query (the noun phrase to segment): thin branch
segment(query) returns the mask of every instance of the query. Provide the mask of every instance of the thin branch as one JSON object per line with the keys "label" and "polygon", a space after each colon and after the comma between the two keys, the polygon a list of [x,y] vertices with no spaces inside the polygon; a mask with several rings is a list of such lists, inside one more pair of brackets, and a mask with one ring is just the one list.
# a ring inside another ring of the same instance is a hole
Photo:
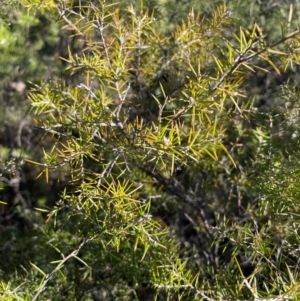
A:
{"label": "thin branch", "polygon": [[82,247],[92,240],[94,237],[93,235],[92,237],[84,239],[80,245],[61,261],[51,273],[47,275],[42,285],[36,293],[31,301],[33,301],[37,300],[38,296],[44,291],[46,286],[48,282],[60,269],[65,263],[65,262],[71,258],[76,256]]}
{"label": "thin branch", "polygon": [[257,57],[263,53],[264,53],[278,45],[294,37],[300,33],[300,29],[296,30],[296,31],[274,43],[269,46],[265,47],[262,49],[246,57],[245,56],[246,53],[252,48],[254,44],[254,39],[253,41],[242,53],[238,55],[236,59],[235,58],[234,63],[230,70],[222,75],[220,79],[214,87],[212,88],[211,93],[212,93],[220,87],[226,79],[230,77],[239,67],[242,64],[252,59]]}

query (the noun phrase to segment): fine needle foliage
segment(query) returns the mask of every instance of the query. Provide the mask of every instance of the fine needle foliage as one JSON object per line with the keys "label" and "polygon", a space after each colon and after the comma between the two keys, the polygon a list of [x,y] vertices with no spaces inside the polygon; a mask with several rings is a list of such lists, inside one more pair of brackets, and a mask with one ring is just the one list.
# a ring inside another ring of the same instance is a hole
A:
{"label": "fine needle foliage", "polygon": [[[120,9],[118,4],[100,1],[62,1],[58,4],[45,0],[39,9],[49,9],[60,25],[72,38],[67,57],[61,57],[65,65],[68,79],[42,83],[34,86],[29,95],[37,126],[51,142],[44,150],[44,162],[27,161],[40,167],[40,176],[48,181],[52,173],[57,174],[57,180],[67,183],[58,198],[54,208],[36,208],[47,215],[45,236],[50,239],[45,243],[54,255],[48,265],[44,261],[34,262],[26,270],[27,282],[18,286],[20,300],[258,300],[297,300],[299,296],[297,216],[291,213],[299,211],[294,193],[298,193],[296,164],[288,156],[283,160],[276,146],[283,142],[273,132],[280,128],[285,135],[296,133],[290,110],[259,112],[255,109],[255,100],[248,95],[247,83],[253,74],[272,73],[278,76],[299,63],[299,30],[286,28],[278,40],[270,41],[257,23],[250,30],[240,26],[232,12],[219,5],[209,17],[204,17],[192,10],[172,33],[164,34],[156,27],[155,14],[143,8],[137,9],[130,5],[125,9]],[[292,87],[292,83],[288,83],[281,93],[291,104],[297,93]],[[279,185],[292,191],[292,195],[278,194]],[[26,1],[31,10],[38,9],[37,1]],[[10,300],[9,283],[5,289],[5,300]],[[284,199],[282,206],[275,205],[279,198]],[[283,170],[292,175],[288,181]],[[278,114],[286,119],[276,120]],[[34,291],[25,293],[30,286]],[[255,154],[260,149],[261,157]]]}

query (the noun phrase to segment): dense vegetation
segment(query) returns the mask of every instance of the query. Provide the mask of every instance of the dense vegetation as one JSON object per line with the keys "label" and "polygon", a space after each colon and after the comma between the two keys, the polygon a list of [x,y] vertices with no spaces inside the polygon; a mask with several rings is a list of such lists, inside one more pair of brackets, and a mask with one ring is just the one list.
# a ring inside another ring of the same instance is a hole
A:
{"label": "dense vegetation", "polygon": [[206,4],[201,1],[170,1],[154,0],[128,5],[127,1],[62,1],[12,0],[3,2],[0,27],[1,102],[0,143],[1,164],[0,235],[0,300],[274,300],[299,300],[299,172],[299,94],[298,83],[300,32],[297,26],[300,2],[264,1],[212,1]]}

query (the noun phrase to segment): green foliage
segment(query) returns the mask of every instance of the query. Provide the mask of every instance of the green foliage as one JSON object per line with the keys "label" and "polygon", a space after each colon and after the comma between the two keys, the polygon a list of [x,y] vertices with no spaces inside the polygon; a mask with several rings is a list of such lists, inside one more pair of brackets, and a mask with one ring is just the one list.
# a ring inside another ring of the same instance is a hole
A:
{"label": "green foliage", "polygon": [[[0,267],[7,272],[12,265],[16,268],[15,275],[8,274],[1,283],[4,300],[50,300],[266,300],[299,299],[298,196],[298,89],[293,83],[299,60],[299,30],[293,30],[292,17],[298,14],[290,6],[284,13],[283,25],[271,36],[267,35],[259,22],[242,26],[235,14],[244,7],[240,1],[231,12],[224,6],[215,7],[205,15],[196,13],[196,8],[165,26],[173,17],[159,19],[175,6],[175,2],[147,2],[137,7],[102,1],[63,1],[57,5],[50,1],[24,1],[32,14],[19,13],[13,33],[19,34],[18,27],[38,28],[44,16],[50,22],[48,39],[41,39],[42,31],[28,36],[34,54],[39,52],[47,57],[44,45],[55,43],[59,28],[46,17],[54,18],[68,37],[62,61],[66,68],[62,78],[33,85],[29,97],[37,126],[44,133],[43,162],[36,162],[32,155],[26,160],[40,168],[39,178],[49,183],[55,180],[63,183],[59,197],[50,206],[43,196],[36,202],[43,206],[35,211],[25,210],[16,202],[17,216],[26,222],[22,233],[12,225],[6,232],[7,249],[12,253],[20,252],[19,262],[13,257]],[[262,106],[257,95],[264,88],[259,84],[256,91],[249,91],[255,77],[262,78],[271,74],[269,80],[277,80],[280,84],[266,84],[270,89],[263,95],[268,105]],[[25,70],[30,74],[42,69],[46,66],[30,66]],[[2,31],[3,38],[13,36],[6,24]],[[250,5],[253,15],[259,15],[260,6]],[[51,52],[45,61],[50,65],[54,58]],[[23,247],[18,246],[23,235]]]}

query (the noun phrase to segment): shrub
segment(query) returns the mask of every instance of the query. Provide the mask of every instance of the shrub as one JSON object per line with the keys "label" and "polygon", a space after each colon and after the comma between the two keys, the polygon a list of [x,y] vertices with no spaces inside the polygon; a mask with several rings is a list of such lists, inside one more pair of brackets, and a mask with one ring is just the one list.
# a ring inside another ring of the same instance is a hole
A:
{"label": "shrub", "polygon": [[[186,19],[169,35],[157,29],[155,16],[142,9],[136,10],[131,6],[120,10],[117,4],[101,1],[79,1],[78,5],[62,3],[57,6],[59,20],[73,37],[68,56],[64,58],[69,79],[42,83],[31,90],[30,98],[38,127],[54,140],[44,149],[44,162],[36,162],[47,181],[53,170],[58,176],[58,180],[68,181],[54,208],[39,208],[48,214],[47,221],[48,227],[43,239],[50,238],[42,248],[56,265],[54,269],[41,260],[27,271],[28,285],[37,289],[33,299],[96,300],[234,300],[298,298],[297,254],[297,171],[294,160],[281,157],[282,136],[293,146],[297,138],[297,129],[292,114],[297,108],[293,102],[297,93],[291,83],[276,93],[290,103],[287,110],[280,102],[270,110],[257,110],[257,104],[244,89],[252,75],[270,71],[278,75],[298,63],[298,30],[292,32],[287,26],[282,37],[275,41],[269,41],[257,23],[250,30],[240,27],[231,12],[221,5],[208,17],[201,17],[192,9]],[[44,276],[40,286],[35,281],[37,271]],[[278,195],[284,199],[283,209],[277,205]],[[282,184],[292,190],[291,195],[280,189]],[[277,135],[274,131],[280,129],[283,135]],[[291,169],[293,177],[286,181]],[[46,250],[50,245],[54,254]]]}

